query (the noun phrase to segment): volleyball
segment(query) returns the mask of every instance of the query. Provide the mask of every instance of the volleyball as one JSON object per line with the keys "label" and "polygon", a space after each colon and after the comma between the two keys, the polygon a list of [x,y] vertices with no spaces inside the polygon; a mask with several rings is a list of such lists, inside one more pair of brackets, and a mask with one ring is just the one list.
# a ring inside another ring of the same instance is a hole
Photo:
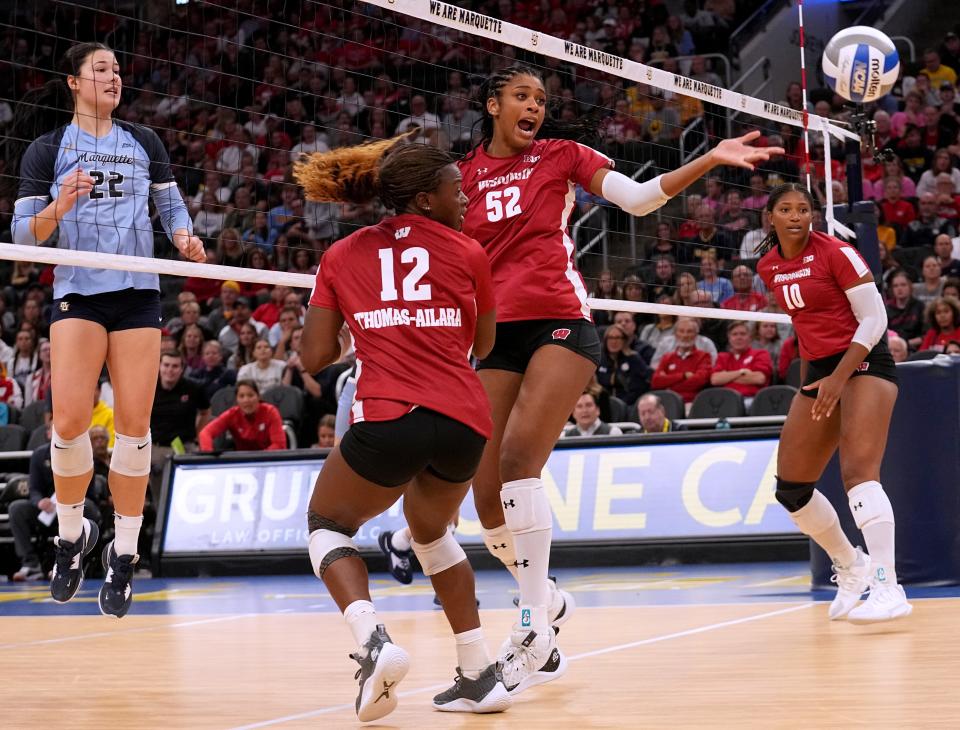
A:
{"label": "volleyball", "polygon": [[890,92],[898,77],[900,65],[898,53],[891,38],[880,31],[868,26],[855,26],[843,30],[834,35],[826,45],[822,58],[822,66],[828,86],[843,98],[856,103],[866,103],[875,101]]}

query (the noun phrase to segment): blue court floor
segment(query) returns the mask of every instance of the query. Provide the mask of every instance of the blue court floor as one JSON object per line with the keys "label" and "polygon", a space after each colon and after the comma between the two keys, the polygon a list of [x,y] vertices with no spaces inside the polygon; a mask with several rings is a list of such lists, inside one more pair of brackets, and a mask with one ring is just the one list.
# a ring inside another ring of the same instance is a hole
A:
{"label": "blue court floor", "polygon": [[[559,583],[574,594],[578,606],[660,606],[701,604],[793,602],[831,599],[832,591],[811,591],[809,567],[805,562],[631,568],[561,569],[554,571]],[[135,599],[132,615],[260,614],[333,612],[337,610],[321,582],[311,575],[210,578],[135,579]],[[46,583],[0,584],[0,616],[100,615],[95,600],[100,581],[91,578],[71,604],[59,605],[51,601]],[[433,605],[433,592],[428,580],[419,574],[410,586],[399,585],[387,574],[371,575],[372,594],[379,611],[439,610]],[[517,593],[515,581],[504,571],[482,571],[477,574],[477,594],[483,608],[510,608]],[[912,598],[960,597],[960,587],[906,589]]]}

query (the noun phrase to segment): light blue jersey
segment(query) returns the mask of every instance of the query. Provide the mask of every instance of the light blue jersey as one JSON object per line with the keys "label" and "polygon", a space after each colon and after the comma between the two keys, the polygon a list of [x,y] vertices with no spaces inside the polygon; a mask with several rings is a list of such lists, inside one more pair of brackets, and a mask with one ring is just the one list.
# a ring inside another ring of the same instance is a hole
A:
{"label": "light blue jersey", "polygon": [[[147,257],[154,256],[154,234],[149,214],[149,199],[153,199],[168,237],[180,227],[192,232],[192,223],[171,171],[168,155],[156,133],[144,126],[114,120],[110,134],[98,139],[72,123],[37,138],[25,152],[21,165],[21,180],[12,226],[14,243],[32,245],[39,243],[29,230],[29,220],[58,197],[63,179],[79,167],[95,180],[90,195],[78,198],[76,205],[59,223],[57,245],[63,249]],[[89,295],[128,289],[159,289],[159,275],[59,265],[55,267],[54,298],[59,299],[70,293]]]}

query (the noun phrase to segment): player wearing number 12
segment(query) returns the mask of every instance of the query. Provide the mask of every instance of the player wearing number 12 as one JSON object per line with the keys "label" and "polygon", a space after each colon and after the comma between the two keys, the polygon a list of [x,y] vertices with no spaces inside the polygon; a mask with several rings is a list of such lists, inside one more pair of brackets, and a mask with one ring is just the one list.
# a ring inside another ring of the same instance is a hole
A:
{"label": "player wearing number 12", "polygon": [[[66,602],[76,594],[82,581],[84,556],[98,543],[98,526],[83,517],[84,498],[94,467],[88,430],[99,376],[106,363],[114,392],[115,439],[108,481],[115,508],[116,538],[104,547],[102,558],[107,574],[98,596],[101,613],[119,618],[129,611],[145,493],[151,462],[150,416],[159,366],[160,330],[158,275],[56,265],[51,323],[53,415],[51,463],[55,483],[59,529],[51,590],[55,602]],[[71,75],[51,82],[24,99],[14,120],[7,147],[23,139],[35,139],[21,156],[18,148],[5,155],[11,170],[20,162],[20,184],[12,226],[14,243],[34,245],[45,242],[56,230],[59,249],[153,257],[153,232],[147,202],[154,201],[167,234],[185,257],[205,261],[202,244],[192,232],[190,219],[171,172],[167,153],[153,130],[111,119],[123,93],[120,69],[113,52],[101,43],[86,43],[72,47],[65,56]]]}
{"label": "player wearing number 12", "polygon": [[553,517],[541,479],[542,470],[561,430],[599,362],[600,342],[586,302],[587,293],[581,276],[574,266],[574,244],[566,231],[577,184],[636,216],[650,213],[718,165],[751,166],[783,151],[778,148],[757,149],[747,144],[759,136],[758,132],[725,141],[699,159],[642,184],[612,170],[612,160],[579,142],[596,138],[596,121],[565,124],[546,114],[547,97],[542,77],[534,69],[517,64],[495,72],[482,87],[480,100],[483,110],[480,145],[460,162],[464,192],[470,198],[463,231],[481,243],[490,259],[497,302],[497,333],[495,349],[479,363],[479,376],[491,401],[494,430],[472,487],[486,547],[518,580],[520,591],[519,620],[502,648],[506,686],[513,694],[563,675],[567,663],[557,646],[553,628],[569,618],[574,608],[572,596],[547,579]]}
{"label": "player wearing number 12", "polygon": [[342,345],[337,339],[345,321],[354,339],[357,359],[356,390],[349,429],[327,457],[312,494],[308,512],[309,554],[316,575],[324,581],[356,638],[360,686],[355,709],[362,722],[383,717],[397,705],[397,683],[406,675],[409,659],[380,625],[370,597],[367,573],[352,538],[363,523],[388,509],[402,496],[415,554],[432,582],[456,638],[459,667],[454,686],[434,698],[434,708],[447,711],[497,712],[511,705],[497,664],[489,660],[477,610],[473,572],[464,552],[448,528],[466,494],[492,427],[487,398],[468,360],[471,346],[480,357],[490,352],[495,329],[495,310],[489,264],[480,245],[460,233],[466,200],[461,192],[460,174],[451,157],[434,147],[405,143],[402,138],[312,155],[295,167],[295,174],[311,201],[365,203],[377,196],[396,214],[336,242],[323,257],[305,321],[300,359],[313,373],[339,358]]}
{"label": "player wearing number 12", "polygon": [[[757,250],[764,253],[757,270],[769,290],[774,291],[780,306],[791,315],[800,348],[802,395],[794,399],[780,436],[775,495],[800,530],[816,541],[832,558],[838,592],[829,609],[829,618],[861,623],[884,621],[908,615],[912,609],[896,577],[894,549],[894,516],[891,504],[879,481],[880,468],[898,388],[895,366],[885,340],[887,313],[868,266],[853,247],[833,237],[810,230],[813,202],[808,190],[791,182],[772,191],[767,205],[773,229]],[[842,478],[856,526],[862,531],[869,553],[853,547],[842,530],[835,509],[815,485],[838,446]],[[858,607],[860,596],[869,589],[869,598]]]}

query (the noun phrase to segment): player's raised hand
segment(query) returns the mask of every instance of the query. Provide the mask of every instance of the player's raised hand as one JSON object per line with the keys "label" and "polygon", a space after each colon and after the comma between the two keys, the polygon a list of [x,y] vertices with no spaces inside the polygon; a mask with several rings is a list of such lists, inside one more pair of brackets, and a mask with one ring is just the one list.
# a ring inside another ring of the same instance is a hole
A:
{"label": "player's raised hand", "polygon": [[722,140],[709,154],[713,157],[714,163],[718,165],[729,165],[754,170],[757,163],[767,161],[771,156],[784,154],[785,150],[781,147],[756,147],[750,144],[760,137],[760,131],[754,130],[740,137]]}
{"label": "player's raised hand", "polygon": [[80,197],[89,195],[92,191],[95,183],[94,179],[79,167],[68,174],[61,182],[59,188],[59,194],[57,198],[57,213],[61,216],[74,208]]}
{"label": "player's raised hand", "polygon": [[173,233],[173,242],[175,246],[187,260],[200,263],[206,263],[206,254],[201,239],[195,235],[191,235],[186,229],[179,229]]}

